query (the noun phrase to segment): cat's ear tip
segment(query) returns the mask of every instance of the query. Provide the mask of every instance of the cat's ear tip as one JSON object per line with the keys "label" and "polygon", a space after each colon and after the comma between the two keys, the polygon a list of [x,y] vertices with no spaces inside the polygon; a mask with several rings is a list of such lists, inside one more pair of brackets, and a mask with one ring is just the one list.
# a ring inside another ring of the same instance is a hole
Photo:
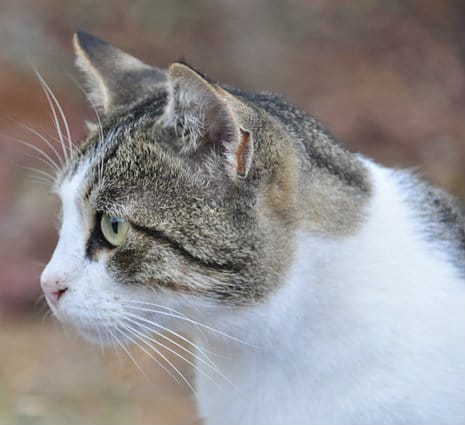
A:
{"label": "cat's ear tip", "polygon": [[82,30],[78,29],[73,35],[73,45],[76,53],[81,53],[83,52],[88,54],[97,48],[108,45],[108,43],[101,39],[93,35]]}
{"label": "cat's ear tip", "polygon": [[206,84],[208,86],[213,86],[212,82],[210,81],[208,77],[194,67],[183,61],[178,61],[171,64],[168,68],[167,72],[169,77],[173,80],[182,80],[191,84],[199,84],[202,86]]}
{"label": "cat's ear tip", "polygon": [[90,34],[80,29],[76,29],[76,30],[73,34],[73,41],[75,41],[79,42],[89,36],[90,36]]}
{"label": "cat's ear tip", "polygon": [[189,66],[184,63],[180,62],[173,62],[168,68],[168,75],[171,77],[175,78],[184,77],[193,73],[193,71]]}
{"label": "cat's ear tip", "polygon": [[74,32],[73,37],[73,41],[77,42],[80,44],[85,44],[89,43],[96,42],[104,43],[104,41],[93,35],[87,32],[80,29],[78,29]]}

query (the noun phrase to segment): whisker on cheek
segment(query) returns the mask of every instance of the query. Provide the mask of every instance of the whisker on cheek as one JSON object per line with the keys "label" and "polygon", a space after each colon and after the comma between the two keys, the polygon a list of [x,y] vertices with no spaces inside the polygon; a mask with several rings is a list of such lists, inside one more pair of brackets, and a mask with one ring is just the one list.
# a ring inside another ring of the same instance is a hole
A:
{"label": "whisker on cheek", "polygon": [[140,305],[152,306],[160,308],[164,308],[165,307],[155,303],[142,301],[128,300],[124,300],[125,303],[134,304],[136,305],[130,307],[133,309],[144,312],[158,314],[167,316],[179,319],[191,324],[198,326],[203,329],[211,332],[241,344],[255,348],[260,349],[262,348],[257,345],[241,340],[233,336],[214,328],[196,321],[178,313],[171,313],[159,310],[143,307],[137,306]]}
{"label": "whisker on cheek", "polygon": [[[141,341],[151,349],[165,361],[169,365],[182,377],[183,377],[182,373],[178,371],[176,367],[158,350],[153,347],[149,344],[143,339],[137,336],[130,327],[120,324],[119,325],[124,332],[120,331],[126,338],[139,348],[153,360],[161,367],[178,383],[181,383],[176,376],[170,371],[156,358],[142,346],[140,344],[137,340]],[[132,334],[133,336],[129,335],[128,333]],[[187,382],[188,386],[191,385]]]}
{"label": "whisker on cheek", "polygon": [[124,319],[132,325],[132,330],[140,336],[148,341],[150,341],[165,349],[176,356],[184,361],[212,382],[218,384],[215,380],[197,365],[179,353],[157,340],[146,335],[146,334],[135,329],[135,326],[140,327],[153,333],[159,337],[166,339],[171,343],[188,353],[226,380],[228,379],[215,367],[210,364],[189,350],[157,331],[142,324],[135,320],[128,318]]}
{"label": "whisker on cheek", "polygon": [[[130,313],[126,313],[126,317],[131,317],[138,321],[138,325],[142,326],[141,321],[145,323],[153,326],[159,329],[172,335],[191,346],[204,356],[207,361],[213,366],[215,365],[208,356],[207,352],[214,355],[216,354],[202,348],[187,338],[176,332],[166,327],[139,315]],[[176,343],[170,337],[169,339],[166,335],[160,334],[171,342]],[[174,344],[185,350],[188,350],[179,344]],[[153,330],[145,325],[144,327],[148,329]],[[189,351],[190,355],[192,353]]]}
{"label": "whisker on cheek", "polygon": [[148,379],[148,378],[145,372],[133,356],[126,347],[122,341],[121,342],[117,335],[118,334],[120,334],[124,337],[125,336],[120,330],[114,329],[117,334],[115,334],[109,327],[108,331],[110,335],[114,340],[119,347],[123,349],[123,350],[127,355],[133,363],[142,374],[144,377]]}

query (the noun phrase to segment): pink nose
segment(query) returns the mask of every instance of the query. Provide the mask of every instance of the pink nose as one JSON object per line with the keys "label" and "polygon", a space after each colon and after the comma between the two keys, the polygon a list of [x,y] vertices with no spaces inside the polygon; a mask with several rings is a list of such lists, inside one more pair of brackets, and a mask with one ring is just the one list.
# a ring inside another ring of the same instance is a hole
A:
{"label": "pink nose", "polygon": [[60,299],[69,288],[60,281],[61,280],[55,279],[45,279],[41,276],[41,286],[44,293],[47,299],[52,303],[56,305]]}

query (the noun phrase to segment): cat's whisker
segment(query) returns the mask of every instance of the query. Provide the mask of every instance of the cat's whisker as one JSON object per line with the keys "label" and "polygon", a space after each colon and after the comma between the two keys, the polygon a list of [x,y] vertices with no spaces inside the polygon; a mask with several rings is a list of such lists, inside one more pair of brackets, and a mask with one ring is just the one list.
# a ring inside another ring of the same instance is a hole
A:
{"label": "cat's whisker", "polygon": [[[177,316],[179,316],[182,318],[192,322],[194,323],[192,323],[196,328],[202,335],[206,342],[207,338],[203,331],[200,327],[198,323],[196,323],[183,313],[170,307],[164,305],[151,302],[137,300],[129,299],[123,299],[124,302],[132,304],[136,304],[147,305],[163,309],[173,313]],[[154,288],[150,287],[148,288],[154,290]]]}
{"label": "cat's whisker", "polygon": [[[61,320],[60,320],[52,322],[55,324],[58,323],[65,336],[68,340],[71,340],[72,338],[71,332],[74,332],[74,329],[72,325]],[[51,313],[50,314],[54,313],[52,312],[54,311],[50,310]]]}
{"label": "cat's whisker", "polygon": [[35,175],[39,175],[48,179],[51,181],[55,181],[55,176],[51,174],[51,173],[40,168],[24,166],[20,165],[17,167],[29,173],[34,173]]}
{"label": "cat's whisker", "polygon": [[[152,353],[148,352],[146,348],[142,347],[136,340],[140,341],[152,350],[159,356],[167,363],[172,366],[167,358],[160,351],[156,349],[141,337],[136,334],[135,335],[131,326],[124,326],[125,331],[124,336],[128,339],[135,345],[138,347],[148,356],[154,361],[169,375],[179,384],[180,384],[179,378],[165,366],[161,362],[160,360],[155,357]],[[133,336],[128,335],[127,332],[131,333]],[[133,339],[136,338],[137,340]]]}
{"label": "cat's whisker", "polygon": [[45,178],[51,182],[49,183],[53,183],[55,179],[55,177],[49,173],[42,170],[31,167],[20,167],[23,169],[29,172],[35,173]]}
{"label": "cat's whisker", "polygon": [[[177,343],[165,335],[139,322],[128,317],[126,317],[125,320],[139,327],[141,327],[151,332],[160,337],[164,338],[171,343],[177,347],[185,351],[193,357],[222,377],[224,379],[230,383],[228,379],[222,374],[216,366],[213,366],[191,351],[187,349],[181,345]],[[189,360],[179,353],[157,340],[151,337],[140,332],[133,328],[135,332],[139,333],[149,340],[164,348],[175,355],[183,360],[191,366],[213,382],[217,383],[212,377],[205,372],[197,365]],[[135,317],[140,320],[146,320],[133,315],[130,316]]]}
{"label": "cat's whisker", "polygon": [[[130,306],[130,308],[141,311],[149,312],[172,317],[180,319],[192,324],[197,328],[207,342],[207,338],[201,327],[200,323],[194,321],[183,314],[173,309],[166,307],[166,309],[175,313],[164,312],[166,311],[155,310],[141,307]],[[151,304],[157,306],[161,308],[165,308],[165,307],[157,304]],[[126,300],[126,302],[130,302],[133,300]],[[144,304],[146,303],[141,302]]]}
{"label": "cat's whisker", "polygon": [[[122,348],[125,353],[127,354],[130,359],[146,379],[148,377],[147,376],[145,372],[130,352],[126,347],[122,341],[114,334],[110,328],[107,328],[107,331],[117,344],[118,346]],[[121,333],[121,331],[116,329],[115,330],[116,332]]]}
{"label": "cat's whisker", "polygon": [[[261,347],[239,339],[235,337],[225,333],[219,330],[186,317],[185,315],[175,314],[158,310],[147,308],[134,306],[133,309],[146,312],[159,314],[168,316],[180,319],[201,327],[202,328],[222,336],[226,338],[234,341],[251,347],[260,349]],[[153,303],[141,301],[129,300],[124,300],[127,302],[132,302],[136,304],[151,305],[156,307],[163,308],[163,306]]]}
{"label": "cat's whisker", "polygon": [[[176,373],[189,388],[192,392],[196,398],[198,398],[197,393],[194,387],[184,375],[163,353],[148,342],[145,336],[138,335],[137,331],[135,331],[132,327],[128,326],[129,327],[125,327],[126,331],[131,333],[134,337],[143,343],[152,350],[164,360]],[[153,359],[157,360],[151,355],[136,342],[132,340],[134,343]],[[160,345],[156,340],[155,342]],[[178,383],[180,382],[175,378]],[[125,335],[129,338],[131,337]]]}
{"label": "cat's whisker", "polygon": [[[102,182],[103,178],[104,159],[104,155],[101,155],[100,158],[97,163],[97,169],[98,181],[101,182]],[[103,137],[99,142],[100,145],[103,145],[104,141]]]}
{"label": "cat's whisker", "polygon": [[27,130],[36,136],[42,141],[51,149],[62,167],[64,167],[64,162],[62,157],[58,152],[51,142],[42,134],[38,131],[22,123],[15,121],[14,121],[16,124],[23,128]]}
{"label": "cat's whisker", "polygon": [[[27,177],[27,181],[32,184],[37,185],[44,186],[48,191],[53,185],[53,181],[46,177],[40,176],[42,175],[37,175],[29,174]],[[32,174],[32,170],[28,170],[30,174],[31,172]]]}
{"label": "cat's whisker", "polygon": [[[99,181],[101,182],[103,180],[104,172],[104,156],[102,155],[100,160],[99,163]],[[104,139],[102,139],[102,144],[104,143]]]}
{"label": "cat's whisker", "polygon": [[[183,317],[187,319],[190,319],[185,314],[171,307],[156,303],[147,301],[144,301],[132,299],[124,299],[124,301],[130,303],[135,304],[139,304],[148,305],[163,309],[174,313]],[[155,288],[151,288],[149,289],[153,289]]]}
{"label": "cat's whisker", "polygon": [[[94,113],[97,120],[98,130],[99,134],[99,138],[97,144],[100,147],[104,142],[104,136],[102,123],[101,118],[96,106],[92,100],[88,98],[88,101]],[[97,170],[98,181],[102,181],[103,177],[103,165],[104,157],[102,156],[99,161],[97,166]],[[77,80],[75,80],[71,75],[67,74],[68,78],[70,78],[83,94],[87,97],[87,92]],[[97,151],[101,151],[98,148]]]}
{"label": "cat's whisker", "polygon": [[120,346],[117,343],[114,336],[110,333],[108,327],[106,330],[110,339],[112,348],[115,350],[117,356],[120,361],[122,360],[122,355],[120,350]]}
{"label": "cat's whisker", "polygon": [[[81,153],[77,146],[73,143],[71,147],[73,154],[78,155],[82,154]],[[50,139],[60,144],[60,140],[57,137],[49,135]]]}
{"label": "cat's whisker", "polygon": [[[122,326],[124,331],[125,331],[124,336],[135,345],[138,347],[147,355],[153,360],[167,373],[178,383],[181,383],[176,376],[166,367],[162,364],[160,360],[153,356],[153,354],[149,352],[142,346],[140,344],[137,340],[141,341],[142,342],[151,349],[165,361],[169,365],[182,377],[184,378],[181,372],[179,372],[175,366],[158,350],[152,346],[143,339],[138,336],[133,332],[131,327],[119,323],[119,326]],[[128,335],[128,332],[132,334],[133,336]],[[133,339],[135,338],[138,340]]]}
{"label": "cat's whisker", "polygon": [[88,97],[88,93],[87,92],[79,81],[76,80],[71,74],[67,73],[66,75],[86,97],[96,117],[98,124],[99,129],[99,133],[101,137],[102,140],[103,138],[103,129],[100,115],[94,102]]}
{"label": "cat's whisker", "polygon": [[[154,347],[149,341],[166,350],[170,352],[184,361],[196,370],[203,375],[213,383],[218,385],[216,381],[193,363],[181,355],[164,344],[154,339],[135,329],[131,326],[129,326],[128,331],[158,354],[161,355],[161,352]],[[195,390],[192,385],[172,362],[171,362],[164,356],[165,361],[168,361],[173,369],[180,375],[183,380],[189,387],[195,395],[197,395]]]}
{"label": "cat's whisker", "polygon": [[[98,343],[100,350],[101,355],[103,356],[104,354],[104,347],[103,343],[102,334],[100,328],[97,328]],[[107,330],[107,328],[104,329]]]}
{"label": "cat's whisker", "polygon": [[[46,152],[34,145],[21,139],[9,136],[3,135],[1,136],[13,142],[15,142],[25,146],[31,149],[41,155],[42,158],[46,160],[48,165],[52,167],[57,173],[60,171],[60,167]],[[36,158],[39,159],[39,157]]]}
{"label": "cat's whisker", "polygon": [[48,102],[52,115],[52,121],[54,125],[57,132],[62,150],[65,163],[69,161],[67,150],[64,142],[63,135],[59,122],[56,110],[53,104],[53,102],[44,80],[36,69],[36,75]]}
{"label": "cat's whisker", "polygon": [[52,313],[52,312],[49,308],[48,310],[44,312],[42,316],[41,323],[43,324],[48,320]]}
{"label": "cat's whisker", "polygon": [[31,184],[39,186],[43,186],[44,189],[49,190],[51,189],[52,183],[48,180],[44,178],[36,177],[33,178],[31,177],[28,179]]}
{"label": "cat's whisker", "polygon": [[[172,308],[158,304],[153,303],[154,305],[167,310],[184,317],[187,319],[189,319],[186,315]],[[205,333],[199,325],[195,324],[194,325],[195,327],[202,337],[207,345],[208,343],[208,339]],[[148,287],[148,289],[151,289],[155,295],[156,290],[152,287]]]}
{"label": "cat's whisker", "polygon": [[[72,147],[73,145],[70,131],[68,123],[66,117],[62,108],[58,100],[53,92],[41,75],[37,70],[36,74],[43,88],[46,93],[48,99],[52,98],[54,103],[58,110],[61,117],[62,122],[65,128],[67,141],[68,143],[69,155],[65,155],[65,157],[68,161],[73,153]],[[54,116],[58,135],[63,142],[63,136],[60,124],[57,118],[55,109],[50,101],[49,102]],[[66,152],[64,141],[62,146]]]}
{"label": "cat's whisker", "polygon": [[[97,143],[98,147],[99,147],[104,143],[105,137],[104,139],[103,128],[101,118],[96,106],[89,98],[88,100],[90,105],[94,113],[97,120],[98,129],[99,133],[99,138]],[[102,155],[97,165],[97,171],[98,181],[102,181],[103,177],[103,164],[104,158]],[[79,82],[75,80],[72,76],[68,74],[68,76],[75,84],[83,94],[87,96],[87,94],[85,90]],[[95,150],[100,152],[99,148]]]}
{"label": "cat's whisker", "polygon": [[[210,352],[207,350],[203,349],[199,346],[187,338],[176,332],[162,325],[152,321],[146,318],[144,318],[139,315],[129,313],[125,314],[136,319],[139,319],[166,332],[167,332],[190,345],[191,346],[204,356],[207,361],[214,367],[218,370],[218,369],[214,363],[209,357],[207,353],[215,355],[215,353]],[[162,334],[164,338],[165,337],[171,342],[175,343],[175,345],[180,345],[178,346],[187,351],[187,349],[181,345],[177,344],[171,339]],[[188,351],[191,355],[193,352]]]}
{"label": "cat's whisker", "polygon": [[[199,307],[198,306],[197,302],[195,301],[190,297],[187,294],[181,293],[179,294],[185,303],[194,308],[191,308],[194,310]],[[207,336],[201,329],[201,328],[197,326],[197,329],[199,329],[204,340],[207,345],[209,342]]]}
{"label": "cat's whisker", "polygon": [[34,303],[34,310],[39,312],[40,313],[42,317],[41,321],[42,323],[50,316],[51,312],[51,311],[48,307],[48,305],[43,294],[39,295]]}
{"label": "cat's whisker", "polygon": [[[100,151],[100,147],[105,143],[110,141],[119,134],[120,130],[121,129],[117,128],[108,133],[104,139],[102,133],[102,137],[103,138],[98,141],[99,147],[95,150],[97,155]],[[101,154],[99,159],[97,157],[98,180],[100,183],[103,179],[103,174],[104,168],[103,166],[105,158],[105,155]]]}
{"label": "cat's whisker", "polygon": [[42,157],[31,154],[33,153],[24,152],[23,155],[28,157],[34,159],[34,161],[37,161],[42,163],[47,166],[47,169],[51,168],[50,167],[50,163]]}

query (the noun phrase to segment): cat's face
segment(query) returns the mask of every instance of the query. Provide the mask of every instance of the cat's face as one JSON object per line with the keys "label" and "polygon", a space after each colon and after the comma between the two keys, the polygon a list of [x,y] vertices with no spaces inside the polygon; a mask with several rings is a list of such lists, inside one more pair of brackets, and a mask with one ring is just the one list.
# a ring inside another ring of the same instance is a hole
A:
{"label": "cat's face", "polygon": [[274,125],[238,99],[182,64],[171,65],[167,73],[147,66],[105,43],[81,34],[75,40],[79,61],[96,86],[92,96],[99,101],[105,117],[96,129],[92,131],[57,179],[56,189],[61,201],[61,225],[57,247],[41,278],[42,286],[50,306],[59,318],[74,325],[89,338],[107,341],[121,337],[130,327],[135,333],[144,331],[140,323],[135,331],[131,324],[138,317],[155,318],[160,326],[177,316],[189,306],[201,304],[239,308],[243,305],[260,302],[267,297],[280,282],[291,254],[291,172],[281,167],[282,174],[262,165],[265,160],[279,162],[270,149],[260,157],[260,139],[266,143],[270,137],[284,137]]}

